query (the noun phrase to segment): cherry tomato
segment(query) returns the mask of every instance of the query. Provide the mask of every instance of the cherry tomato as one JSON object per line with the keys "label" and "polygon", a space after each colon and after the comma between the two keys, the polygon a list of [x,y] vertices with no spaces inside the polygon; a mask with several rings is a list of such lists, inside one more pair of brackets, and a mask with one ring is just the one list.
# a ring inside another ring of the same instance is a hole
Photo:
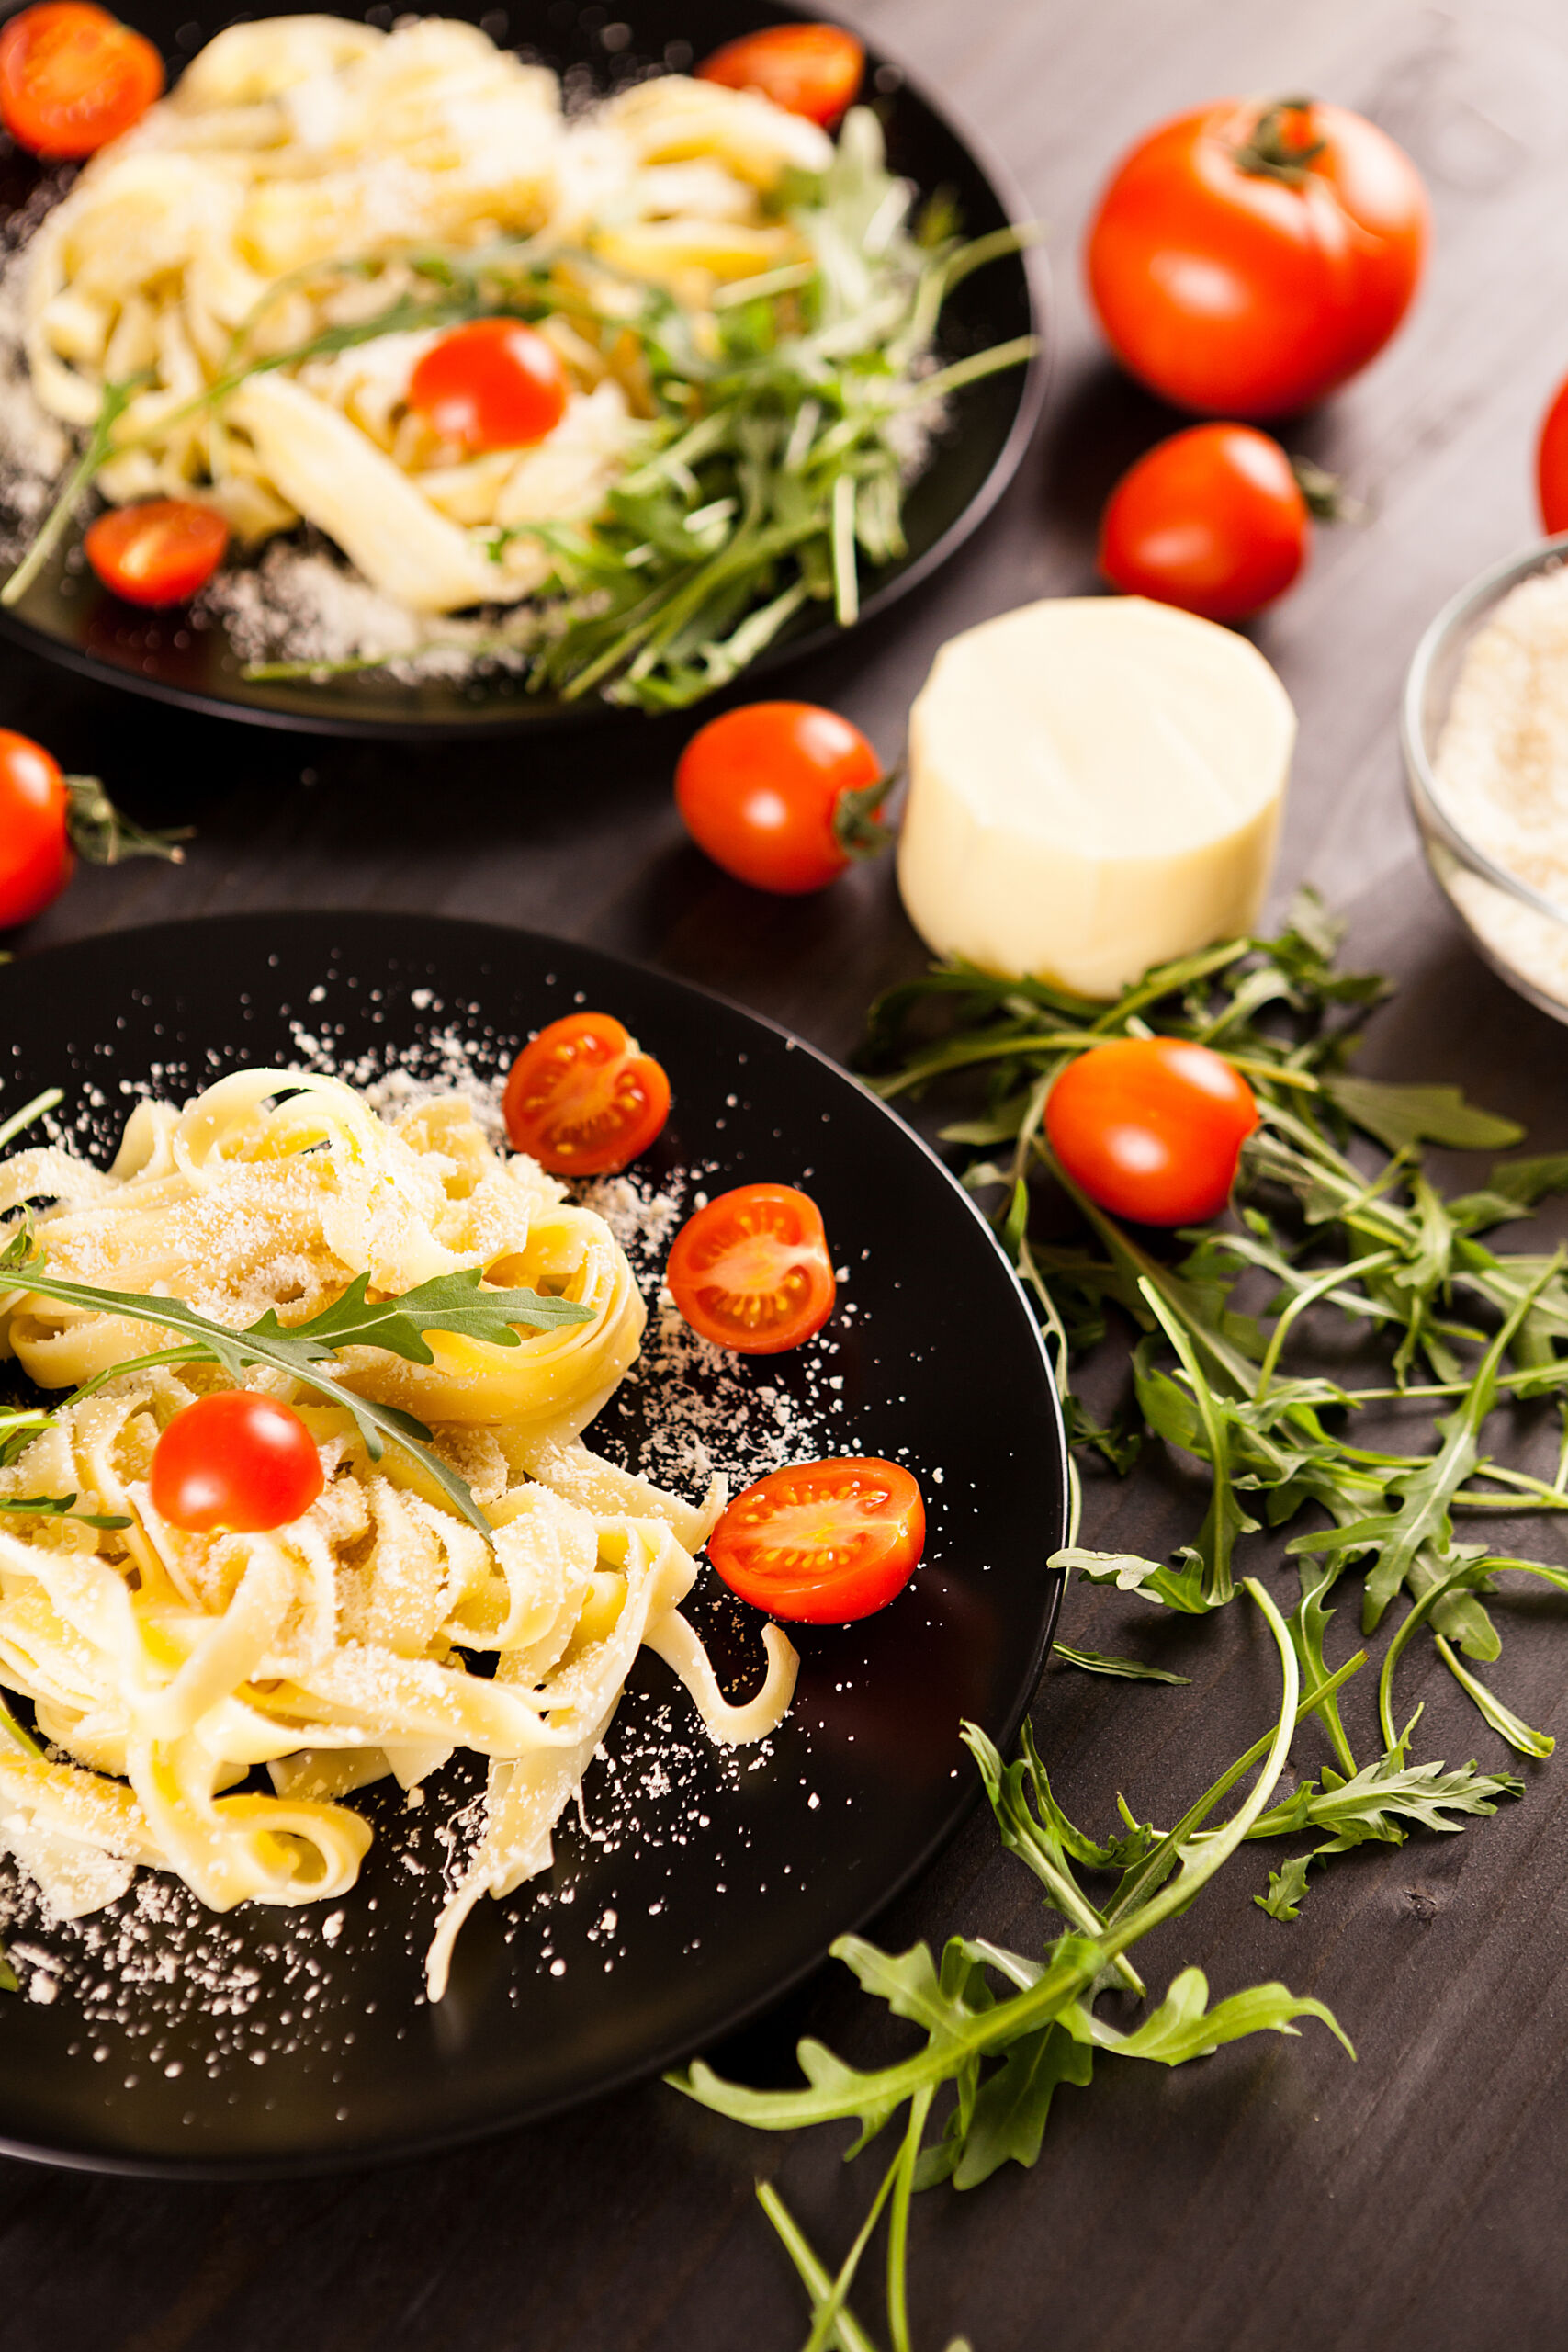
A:
{"label": "cherry tomato", "polygon": [[1258,1106],[1247,1082],[1222,1056],[1199,1044],[1168,1038],[1116,1040],[1087,1051],[1060,1075],[1046,1100],[1045,1122],[1048,1142],[1063,1170],[1102,1208],[1142,1223],[1170,1227],[1207,1219],[1224,1209],[1235,1179],[1241,1146],[1258,1123]]}
{"label": "cherry tomato", "polygon": [[1194,426],[1160,443],[1134,464],[1114,488],[1102,517],[1099,566],[1108,581],[1122,593],[1144,595],[1223,623],[1246,618],[1274,601],[1293,582],[1304,560],[1312,534],[1307,505],[1288,458],[1276,441],[1248,426],[1217,424]]}
{"label": "cherry tomato", "polygon": [[824,1324],[834,1305],[836,1284],[820,1213],[807,1195],[785,1184],[752,1183],[724,1193],[697,1211],[680,1230],[671,1251],[666,1278],[679,1311],[691,1327],[714,1344],[742,1353],[775,1353],[798,1346]]}
{"label": "cherry tomato", "polygon": [[1544,529],[1549,536],[1568,530],[1568,379],[1556,393],[1543,421],[1538,447],[1537,463],[1538,492]]}
{"label": "cherry tomato", "polygon": [[83,0],[47,0],[13,17],[0,31],[0,121],[20,146],[50,159],[73,159],[89,155],[138,121],[165,86],[162,62],[153,45],[104,10]]}
{"label": "cherry tomato", "polygon": [[160,607],[182,602],[196,594],[216,571],[229,543],[229,526],[212,507],[180,500],[156,500],[111,510],[96,518],[83,537],[88,562],[102,583],[127,601],[143,607]]}
{"label": "cherry tomato", "polygon": [[884,774],[875,752],[862,732],[831,710],[802,702],[765,702],[736,708],[705,724],[688,742],[676,767],[675,790],[678,808],[692,837],[716,863],[741,881],[778,894],[795,895],[820,889],[844,871],[853,858],[883,847],[887,837],[867,800]]}
{"label": "cherry tomato", "polygon": [[843,28],[829,23],[798,23],[768,28],[728,42],[703,61],[695,69],[698,77],[738,89],[756,89],[782,108],[829,128],[836,124],[858,93],[864,70],[864,51],[860,41]]}
{"label": "cherry tomato", "polygon": [[321,1493],[324,1482],[318,1452],[302,1419],[290,1406],[244,1389],[210,1392],[177,1414],[163,1431],[153,1451],[150,1484],[153,1506],[165,1521],[188,1532],[266,1532],[299,1519]]}
{"label": "cherry tomato", "polygon": [[1415,292],[1424,262],[1429,213],[1424,186],[1411,161],[1376,127],[1347,109],[1314,102],[1271,105],[1227,99],[1195,109],[1156,129],[1122,162],[1100,201],[1086,250],[1089,290],[1106,336],[1125,366],[1163,398],[1191,410],[1252,419],[1287,414],[1317,401],[1364,366],[1394,333]]}
{"label": "cherry tomato", "polygon": [[0,931],[30,921],[58,896],[72,877],[76,859],[69,836],[69,792],[58,764],[39,745],[19,733],[0,729]]}
{"label": "cherry tomato", "polygon": [[570,390],[563,363],[548,339],[531,326],[511,317],[471,320],[445,335],[419,358],[409,382],[408,403],[443,439],[457,441],[473,452],[525,447],[541,441],[561,422]]}
{"label": "cherry tomato", "polygon": [[885,1608],[904,1586],[922,1555],[926,1518],[919,1487],[908,1471],[882,1458],[840,1457],[776,1470],[741,1493],[727,1509],[708,1540],[708,1557],[720,1578],[743,1599],[778,1619],[842,1624]]}
{"label": "cherry tomato", "polygon": [[619,1171],[649,1147],[663,1128],[671,1104],[668,1080],[660,1063],[641,1050],[621,1023],[608,1015],[582,1012],[548,1023],[517,1056],[504,1089],[503,1114],[513,1148],[531,1154],[547,1170],[558,1175],[589,1175]]}

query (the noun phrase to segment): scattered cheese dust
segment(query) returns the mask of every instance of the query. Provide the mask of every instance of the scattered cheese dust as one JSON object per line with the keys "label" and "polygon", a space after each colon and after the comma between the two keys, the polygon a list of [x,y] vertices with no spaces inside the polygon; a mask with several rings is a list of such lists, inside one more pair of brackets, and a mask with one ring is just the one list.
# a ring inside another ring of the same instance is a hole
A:
{"label": "scattered cheese dust", "polygon": [[1554,565],[1514,587],[1467,647],[1432,770],[1440,807],[1457,831],[1494,864],[1562,908],[1562,922],[1517,899],[1483,876],[1459,865],[1443,870],[1444,885],[1495,959],[1551,1000],[1568,1006],[1568,568]]}

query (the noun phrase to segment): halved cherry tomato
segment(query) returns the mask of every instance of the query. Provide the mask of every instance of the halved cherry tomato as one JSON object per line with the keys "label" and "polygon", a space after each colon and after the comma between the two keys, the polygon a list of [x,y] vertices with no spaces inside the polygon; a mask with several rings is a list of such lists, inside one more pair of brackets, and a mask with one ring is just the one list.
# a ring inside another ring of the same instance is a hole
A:
{"label": "halved cherry tomato", "polygon": [[530,1154],[547,1170],[558,1175],[589,1175],[619,1171],[649,1147],[665,1125],[671,1102],[668,1080],[659,1062],[642,1051],[621,1023],[607,1014],[585,1012],[568,1015],[547,1025],[519,1053],[507,1080],[502,1111],[513,1148]]}
{"label": "halved cherry tomato", "polygon": [[726,1193],[698,1210],[680,1231],[671,1250],[666,1277],[679,1312],[694,1329],[715,1344],[742,1353],[773,1353],[796,1347],[821,1327],[832,1309],[837,1289],[820,1213],[807,1194],[784,1184],[754,1182]]}
{"label": "halved cherry tomato", "polygon": [[0,120],[14,139],[28,151],[51,159],[74,159],[89,155],[136,123],[163,91],[165,78],[159,52],[147,40],[86,0],[48,0],[23,10],[0,29]]}
{"label": "halved cherry tomato", "polygon": [[755,888],[787,895],[814,891],[838,877],[856,856],[874,854],[889,839],[871,804],[884,772],[874,750],[859,729],[834,711],[802,702],[764,702],[736,708],[705,724],[688,742],[676,767],[675,790],[679,811],[696,843],[727,872]]}
{"label": "halved cherry tomato", "polygon": [[110,510],[95,520],[83,537],[88,562],[102,583],[128,602],[145,607],[160,607],[182,602],[196,594],[215,572],[226,550],[230,534],[226,520],[211,507],[183,500],[156,500]]}
{"label": "halved cherry tomato", "polygon": [[864,71],[864,50],[855,36],[837,25],[818,22],[773,26],[728,42],[696,66],[696,76],[735,88],[757,90],[784,109],[829,128],[837,123],[858,92]]}
{"label": "halved cherry tomato", "polygon": [[1149,597],[1222,623],[1242,619],[1262,609],[1288,590],[1303,566],[1312,534],[1307,504],[1288,458],[1276,441],[1247,425],[1214,424],[1193,426],[1156,445],[1133,466],[1113,489],[1101,522],[1099,565],[1107,581],[1123,593]]}
{"label": "halved cherry tomato", "polygon": [[54,759],[32,740],[10,730],[0,730],[0,931],[30,921],[56,898],[70,880],[76,864],[69,834],[69,791],[62,773]]}
{"label": "halved cherry tomato", "polygon": [[1568,531],[1568,379],[1559,388],[1543,419],[1537,454],[1537,485],[1543,526],[1548,536]]}
{"label": "halved cherry tomato", "polygon": [[410,379],[407,402],[442,437],[475,452],[530,446],[542,440],[558,424],[566,410],[570,388],[564,364],[547,338],[531,326],[512,317],[472,320],[445,335],[419,358]]}
{"label": "halved cherry tomato", "polygon": [[1314,402],[1363,367],[1391,337],[1411,301],[1423,268],[1429,217],[1425,187],[1413,164],[1383,132],[1357,114],[1322,103],[1224,100],[1190,111],[1152,130],[1119,165],[1096,211],[1086,254],[1089,290],[1106,335],[1124,366],[1163,397],[1184,408],[1247,419],[1288,414]]}
{"label": "halved cherry tomato", "polygon": [[164,1520],[187,1532],[266,1532],[299,1519],[321,1493],[324,1481],[317,1449],[301,1417],[285,1403],[248,1390],[213,1391],[177,1414],[163,1431],[153,1451],[150,1481],[152,1503]]}
{"label": "halved cherry tomato", "polygon": [[879,1457],[840,1457],[781,1468],[743,1491],[725,1510],[707,1544],[708,1555],[719,1577],[743,1599],[778,1619],[842,1624],[884,1608],[904,1586],[922,1555],[926,1517],[919,1487],[908,1470]]}
{"label": "halved cherry tomato", "polygon": [[1257,1104],[1248,1084],[1224,1057],[1201,1044],[1168,1038],[1115,1040],[1083,1053],[1055,1082],[1045,1105],[1046,1137],[1063,1170],[1101,1207],[1141,1223],[1173,1226],[1209,1218],[1224,1208],[1235,1179],[1242,1143],[1259,1123]]}

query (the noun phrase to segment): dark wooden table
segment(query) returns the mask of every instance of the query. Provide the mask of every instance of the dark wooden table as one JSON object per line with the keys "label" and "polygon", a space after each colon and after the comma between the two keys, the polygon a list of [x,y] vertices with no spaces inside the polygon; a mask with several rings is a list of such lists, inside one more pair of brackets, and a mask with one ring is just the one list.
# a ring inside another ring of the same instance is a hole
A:
{"label": "dark wooden table", "polygon": [[[1401,791],[1393,716],[1403,669],[1425,620],[1454,587],[1534,532],[1529,473],[1535,420],[1568,359],[1568,52],[1555,0],[1417,8],[1401,0],[845,0],[845,10],[981,130],[1051,227],[1060,363],[1044,433],[998,515],[942,579],[888,621],[789,684],[849,711],[892,754],[933,650],[951,631],[1032,597],[1090,586],[1094,516],[1115,471],[1168,422],[1105,364],[1083,311],[1076,255],[1088,207],[1113,156],[1148,121],[1221,91],[1316,92],[1366,110],[1406,145],[1436,202],[1436,255],[1417,312],[1390,355],[1292,437],[1370,502],[1370,524],[1322,538],[1308,579],[1258,633],[1303,722],[1280,890],[1307,875],[1352,916],[1354,945],[1399,977],[1402,999],[1376,1023],[1369,1067],[1456,1081],[1529,1123],[1540,1148],[1568,1147],[1567,1039],[1481,968],[1427,880]],[[1328,2000],[1359,2048],[1354,2066],[1325,2033],[1249,2043],[1176,2073],[1107,2064],[1091,2092],[1061,2095],[1039,2166],[916,2208],[916,2340],[933,2352],[962,2328],[979,2352],[1071,2344],[1102,2352],[1549,2347],[1568,2342],[1562,2215],[1568,2178],[1568,1771],[1528,1766],[1526,1801],[1462,1837],[1365,1850],[1336,1867],[1288,1928],[1253,1906],[1262,1857],[1241,1862],[1149,1951],[1155,1982],[1196,1961],[1219,1994],[1270,1975]],[[18,2352],[788,2352],[805,2335],[799,2293],[751,2195],[769,2175],[823,2245],[841,2249],[869,2188],[839,2165],[839,2131],[787,2144],[718,2122],[654,2084],[533,2133],[373,2177],[247,2188],[104,2181],[0,2164],[0,2308]],[[47,740],[69,767],[98,770],[140,816],[200,826],[187,865],[87,873],[17,948],[78,940],[110,995],[130,974],[116,934],[127,925],[201,911],[308,906],[419,909],[556,929],[714,985],[844,1055],[872,992],[921,963],[885,866],[806,903],[765,902],[728,883],[686,845],[670,804],[670,771],[689,722],[627,724],[578,738],[425,754],[312,742],[185,718],[66,680],[7,652],[2,718]],[[1108,1823],[1116,1790],[1163,1818],[1258,1731],[1270,1703],[1265,1643],[1238,1610],[1192,1630],[1081,1589],[1068,1595],[1065,1632],[1100,1648],[1157,1647],[1191,1687],[1151,1690],[1053,1671],[1034,1710],[1040,1742],[1076,1816]],[[893,1945],[960,1928],[1033,1949],[1041,1930],[1037,1889],[979,1817],[883,1928]],[[1510,1611],[1497,1683],[1529,1721],[1568,1735],[1561,1602]],[[1192,1532],[1192,1492],[1154,1469],[1089,1494],[1087,1540],[1156,1554]],[[864,2058],[870,2011],[831,1973],[750,2054],[768,2064],[802,2028]],[[1514,1764],[1450,1686],[1411,1668],[1430,1752]]]}

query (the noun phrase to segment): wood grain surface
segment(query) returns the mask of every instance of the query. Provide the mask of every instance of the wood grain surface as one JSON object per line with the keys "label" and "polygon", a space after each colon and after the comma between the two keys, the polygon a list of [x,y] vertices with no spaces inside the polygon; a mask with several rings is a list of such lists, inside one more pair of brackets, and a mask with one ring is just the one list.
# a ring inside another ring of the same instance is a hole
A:
{"label": "wood grain surface", "polygon": [[[1089,205],[1119,149],[1161,114],[1226,90],[1315,91],[1371,113],[1413,153],[1434,195],[1436,254],[1417,312],[1388,355],[1290,438],[1344,474],[1372,510],[1366,526],[1321,537],[1309,578],[1257,633],[1300,707],[1303,732],[1280,887],[1309,876],[1353,918],[1355,947],[1403,983],[1371,1033],[1368,1068],[1454,1081],[1529,1123],[1539,1148],[1568,1147],[1568,1038],[1482,969],[1425,876],[1402,792],[1393,718],[1403,672],[1423,624],[1454,587],[1534,535],[1529,469],[1535,421],[1568,360],[1568,55],[1556,0],[1431,7],[1378,0],[844,0],[843,10],[980,132],[1050,227],[1059,366],[1043,435],[998,514],[939,582],[786,687],[840,706],[896,753],[909,700],[947,634],[1034,596],[1090,587],[1095,515],[1114,473],[1172,421],[1104,363],[1083,310],[1077,254]],[[1253,1905],[1268,1866],[1246,1857],[1148,1951],[1154,1982],[1195,1961],[1219,1993],[1269,1976],[1329,2001],[1359,2047],[1355,2065],[1323,2031],[1248,2043],[1176,2073],[1105,2064],[1091,2091],[1060,2096],[1039,2166],[917,2206],[914,2323],[922,2352],[963,2331],[976,2350],[1503,2352],[1568,2343],[1562,2219],[1568,2153],[1568,1769],[1524,1765],[1525,1801],[1462,1835],[1348,1857],[1288,1927]],[[654,2084],[536,2132],[382,2175],[243,2188],[94,2180],[0,2163],[0,2304],[11,2352],[791,2352],[806,2333],[797,2287],[752,2198],[755,2178],[773,2177],[820,2245],[841,2250],[870,2190],[834,2131],[784,2143],[717,2121]],[[134,976],[124,927],[196,911],[312,906],[421,909],[558,929],[712,985],[847,1054],[871,993],[921,964],[886,866],[861,871],[818,900],[765,903],[719,876],[682,841],[668,785],[689,721],[622,723],[581,738],[418,753],[307,742],[184,718],[65,679],[7,651],[2,718],[106,778],[138,816],[199,826],[186,865],[87,873],[17,947],[78,940],[111,1000]],[[1271,1703],[1267,1641],[1239,1609],[1196,1626],[1079,1589],[1068,1596],[1067,1639],[1142,1653],[1192,1678],[1180,1690],[1050,1673],[1034,1709],[1038,1737],[1071,1813],[1107,1824],[1116,1793],[1165,1818],[1265,1724]],[[1031,1949],[1043,1930],[1036,1887],[979,1818],[882,1928],[891,1944],[964,1929]],[[1568,1736],[1568,1633],[1556,1600],[1508,1609],[1497,1687],[1529,1721]],[[1199,1508],[1180,1474],[1146,1465],[1125,1486],[1090,1482],[1086,1540],[1156,1555],[1190,1535]],[[862,2062],[886,2046],[870,2006],[832,1971],[727,2063],[778,2075],[805,2028]],[[1517,1766],[1435,1666],[1425,1683],[1425,1752]]]}

